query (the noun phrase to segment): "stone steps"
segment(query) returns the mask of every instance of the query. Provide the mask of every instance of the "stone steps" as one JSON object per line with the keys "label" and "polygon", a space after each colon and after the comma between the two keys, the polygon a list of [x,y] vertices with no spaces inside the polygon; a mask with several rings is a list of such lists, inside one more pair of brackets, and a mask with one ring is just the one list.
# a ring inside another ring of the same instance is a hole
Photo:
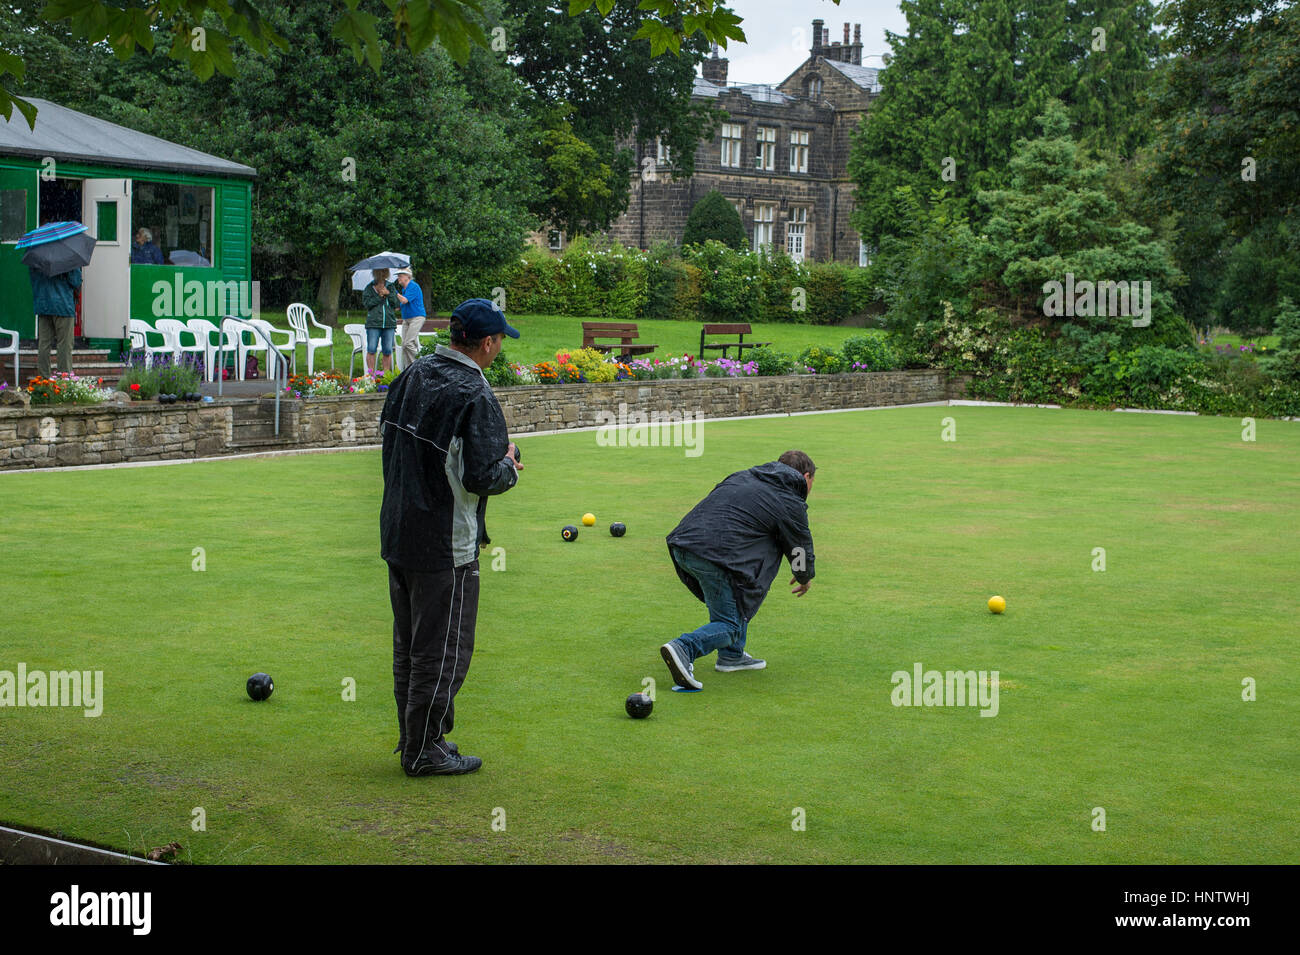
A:
{"label": "stone steps", "polygon": [[[121,373],[122,365],[109,359],[110,352],[106,349],[93,349],[75,348],[72,354],[72,372],[80,377],[96,378],[103,377],[106,387],[115,384]],[[33,349],[19,349],[20,386],[25,388],[30,381],[37,376],[37,352]],[[12,388],[13,378],[13,355],[2,355],[0,359],[0,380],[8,381]],[[50,351],[51,370],[56,370],[57,360],[56,352]]]}

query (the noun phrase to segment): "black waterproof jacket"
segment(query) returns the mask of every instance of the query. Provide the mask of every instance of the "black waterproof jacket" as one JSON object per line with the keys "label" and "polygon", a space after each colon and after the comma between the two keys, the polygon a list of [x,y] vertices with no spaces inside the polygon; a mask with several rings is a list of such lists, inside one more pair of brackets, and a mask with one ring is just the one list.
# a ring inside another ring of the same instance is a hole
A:
{"label": "black waterproof jacket", "polygon": [[506,458],[509,443],[506,421],[496,398],[477,364],[458,352],[439,345],[436,354],[417,360],[392,383],[381,416],[384,487],[380,521],[381,555],[386,562],[405,570],[424,573],[459,567],[477,559],[480,544],[488,542],[485,523],[487,497],[510,489],[517,481],[516,470]]}
{"label": "black waterproof jacket", "polygon": [[[728,476],[680,522],[667,538],[668,543],[727,569],[739,610],[746,620],[753,619],[780,569],[782,555],[790,558],[793,575],[801,584],[814,578],[813,544],[807,520],[807,483],[795,469],[779,462],[771,462]],[[674,558],[674,567],[684,584],[703,602],[703,593],[696,579],[679,567]]]}

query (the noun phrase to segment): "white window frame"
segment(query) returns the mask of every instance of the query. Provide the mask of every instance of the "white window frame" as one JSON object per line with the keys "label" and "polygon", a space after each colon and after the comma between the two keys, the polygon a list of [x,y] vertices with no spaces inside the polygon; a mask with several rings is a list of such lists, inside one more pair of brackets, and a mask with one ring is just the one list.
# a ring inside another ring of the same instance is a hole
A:
{"label": "white window frame", "polygon": [[671,165],[671,147],[663,143],[662,137],[656,137],[656,161],[658,165],[668,166]]}
{"label": "white window frame", "polygon": [[808,207],[792,207],[786,230],[786,252],[795,262],[801,262],[805,259],[808,219]]}
{"label": "white window frame", "polygon": [[866,267],[871,264],[874,251],[873,247],[869,246],[864,240],[860,239],[859,246],[859,259],[858,263],[859,267]]}
{"label": "white window frame", "polygon": [[562,251],[563,247],[563,234],[562,230],[554,229],[550,229],[547,238],[548,249],[552,251]]}
{"label": "white window frame", "polygon": [[758,126],[756,131],[755,168],[759,170],[770,171],[775,171],[775,150],[777,127]]}
{"label": "white window frame", "polygon": [[754,206],[754,217],[753,250],[757,251],[764,246],[771,246],[773,241],[776,207],[775,203],[756,202]]}
{"label": "white window frame", "polygon": [[793,173],[807,173],[808,169],[810,149],[810,130],[790,130],[790,154],[789,171]]}
{"label": "white window frame", "polygon": [[720,163],[723,167],[740,168],[744,133],[744,124],[723,123],[722,126],[720,156]]}

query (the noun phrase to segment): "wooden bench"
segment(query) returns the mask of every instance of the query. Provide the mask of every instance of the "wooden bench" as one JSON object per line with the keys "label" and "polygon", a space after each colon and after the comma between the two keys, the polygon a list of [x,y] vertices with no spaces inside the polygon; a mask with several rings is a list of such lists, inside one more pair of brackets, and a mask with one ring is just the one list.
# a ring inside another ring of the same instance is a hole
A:
{"label": "wooden bench", "polygon": [[[751,326],[747,324],[706,324],[702,326],[699,356],[702,359],[706,349],[713,350],[721,350],[724,358],[728,357],[728,349],[737,348],[738,360],[743,360],[743,349],[748,348],[754,348],[771,345],[771,342],[745,342],[744,336],[752,333]],[[706,337],[711,335],[736,335],[736,339],[723,342],[705,342]]]}
{"label": "wooden bench", "polygon": [[[639,334],[636,323],[588,322],[583,322],[583,347],[591,347],[603,352],[619,351],[621,359],[628,360],[632,355],[652,352],[660,346],[654,344],[636,343]],[[619,339],[619,344],[600,344],[597,339]]]}

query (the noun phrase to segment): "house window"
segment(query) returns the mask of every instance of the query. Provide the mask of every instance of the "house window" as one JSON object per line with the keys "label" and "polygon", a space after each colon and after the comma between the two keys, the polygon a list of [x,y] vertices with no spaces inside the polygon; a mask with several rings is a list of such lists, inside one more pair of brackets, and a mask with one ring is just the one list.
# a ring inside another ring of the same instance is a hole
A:
{"label": "house window", "polygon": [[821,77],[815,74],[810,74],[805,81],[805,93],[809,98],[820,96],[822,92],[822,81]]}
{"label": "house window", "polygon": [[737,213],[737,215],[743,217],[744,199],[736,199],[734,200],[728,200],[733,206]]}
{"label": "house window", "polygon": [[787,252],[792,259],[797,262],[803,261],[805,254],[805,246],[808,215],[808,209],[804,206],[791,208],[786,237]]}
{"label": "house window", "polygon": [[152,181],[134,180],[131,210],[131,237],[141,228],[149,229],[155,243],[162,251],[164,263],[170,263],[174,252],[196,253],[202,260],[212,262],[214,191],[211,187],[197,187]]}
{"label": "house window", "polygon": [[869,245],[860,239],[859,248],[859,267],[865,267],[871,264],[874,253],[874,247]]}
{"label": "house window", "polygon": [[755,163],[755,169],[772,171],[775,167],[775,146],[777,129],[773,127],[761,127],[757,128]]}
{"label": "house window", "polygon": [[790,172],[807,173],[808,167],[810,132],[806,130],[792,130],[790,134],[790,157],[789,168]]}
{"label": "house window", "polygon": [[548,235],[548,246],[551,251],[561,251],[563,242],[562,239],[562,232],[559,230],[549,230]]}
{"label": "house window", "polygon": [[734,124],[724,123],[722,127],[721,150],[720,164],[725,167],[739,167],[741,163],[741,152],[744,129],[743,124]]}
{"label": "house window", "polygon": [[656,154],[657,164],[662,165],[667,165],[671,164],[671,147],[663,142],[661,137],[656,137]]}
{"label": "house window", "polygon": [[771,246],[773,238],[773,226],[776,208],[775,204],[761,203],[756,203],[754,214],[754,234],[753,245],[755,251],[764,246]]}

